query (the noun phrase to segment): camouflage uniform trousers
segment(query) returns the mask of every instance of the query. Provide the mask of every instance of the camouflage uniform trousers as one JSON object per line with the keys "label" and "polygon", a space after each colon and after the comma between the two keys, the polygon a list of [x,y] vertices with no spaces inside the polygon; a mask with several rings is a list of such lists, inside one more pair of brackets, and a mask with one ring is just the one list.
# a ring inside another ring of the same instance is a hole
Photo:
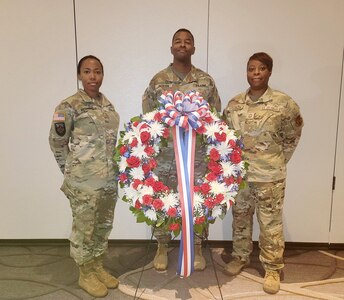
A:
{"label": "camouflage uniform trousers", "polygon": [[73,220],[72,231],[70,238],[70,255],[78,265],[82,265],[95,258],[104,254],[108,247],[108,238],[113,227],[114,212],[117,196],[117,186],[101,188],[93,190],[88,187],[84,188],[80,186],[76,187],[70,184],[65,181],[61,188],[69,200],[72,211]]}
{"label": "camouflage uniform trousers", "polygon": [[247,187],[240,191],[232,208],[233,220],[232,226],[233,232],[233,246],[232,257],[247,261],[253,249],[252,237],[253,225],[253,217],[255,210],[260,229],[259,241],[260,253],[259,258],[265,270],[278,270],[284,268],[283,256],[285,245],[283,232],[282,215],[285,190],[285,179],[272,182],[249,182]]}
{"label": "camouflage uniform trousers", "polygon": [[[176,164],[174,150],[172,146],[173,141],[171,138],[167,147],[161,149],[161,153],[159,155],[157,159],[158,165],[155,171],[158,175],[160,180],[171,189],[177,191],[178,181],[176,170]],[[196,184],[198,179],[202,179],[204,177],[206,168],[206,164],[204,160],[205,154],[206,154],[205,147],[196,143],[195,156],[195,165],[194,174]],[[168,244],[171,240],[171,235],[166,228],[156,227],[158,228],[152,228],[152,233],[159,243],[164,244]],[[194,244],[199,245],[202,243],[202,240],[206,239],[208,235],[208,230],[205,230],[201,236],[194,234]]]}

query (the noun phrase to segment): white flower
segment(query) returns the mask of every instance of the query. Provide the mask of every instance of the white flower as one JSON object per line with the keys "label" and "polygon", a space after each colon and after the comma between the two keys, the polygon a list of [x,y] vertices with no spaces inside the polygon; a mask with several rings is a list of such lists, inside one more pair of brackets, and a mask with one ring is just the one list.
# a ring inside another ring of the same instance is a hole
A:
{"label": "white flower", "polygon": [[215,194],[215,195],[219,194],[223,194],[226,193],[227,189],[228,189],[225,184],[226,183],[220,183],[216,181],[213,181],[209,183],[209,184],[211,188],[211,193]]}
{"label": "white flower", "polygon": [[222,157],[232,152],[232,150],[229,146],[227,142],[222,142],[220,143],[215,147],[218,151]]}
{"label": "white flower", "polygon": [[216,205],[212,210],[212,217],[216,218],[220,216],[220,214],[221,216],[223,212],[222,210],[222,206],[220,205]]}
{"label": "white flower", "polygon": [[132,206],[136,200],[137,199],[141,196],[140,195],[138,191],[129,186],[130,187],[125,187],[123,190],[124,194],[129,201],[129,204],[130,202]]}
{"label": "white flower", "polygon": [[156,110],[149,112],[143,115],[142,118],[144,120],[150,121],[154,120],[154,118],[157,112],[157,110]]}
{"label": "white flower", "polygon": [[210,110],[210,114],[213,120],[216,122],[220,121],[220,120],[217,114],[211,111]]}
{"label": "white flower", "polygon": [[145,216],[151,220],[154,221],[158,220],[157,219],[156,212],[154,210],[150,209],[148,209],[148,210],[144,212]]}
{"label": "white flower", "polygon": [[133,126],[132,127],[129,131],[125,133],[122,139],[124,142],[127,141],[128,141],[129,145],[133,140],[134,138],[138,138],[136,139],[140,140],[140,128],[142,125],[142,123],[140,123],[137,127]]}
{"label": "white flower", "polygon": [[177,195],[178,194],[172,193],[168,193],[170,194],[166,194],[159,198],[163,201],[164,205],[164,209],[167,211],[170,207],[177,207],[175,206],[179,205],[179,201]]}
{"label": "white flower", "polygon": [[221,202],[220,204],[222,204],[220,205],[226,204],[227,208],[227,212],[231,206],[231,203],[234,203],[235,201],[234,197],[237,195],[237,192],[226,192],[228,193],[224,194],[224,198]]}
{"label": "white flower", "polygon": [[121,159],[119,163],[118,162],[119,170],[120,172],[124,172],[126,168],[128,165],[125,157],[121,157]]}
{"label": "white flower", "polygon": [[241,171],[240,175],[243,177],[245,176],[247,170],[245,168],[245,162],[243,159],[238,165],[237,163],[238,171]]}
{"label": "white flower", "polygon": [[202,204],[204,201],[204,199],[200,193],[194,193],[193,203],[194,209],[197,209],[195,210],[202,208]]}
{"label": "white flower", "polygon": [[213,122],[209,124],[206,124],[205,126],[206,130],[205,134],[207,137],[213,139],[211,140],[215,140],[215,133],[219,133],[220,129],[218,124],[214,122]]}
{"label": "white flower", "polygon": [[159,181],[159,178],[158,177],[154,172],[151,177],[156,181]]}
{"label": "white flower", "polygon": [[165,126],[164,128],[163,124],[156,122],[154,122],[150,124],[150,127],[148,131],[150,132],[153,138],[157,138],[158,136],[162,136],[164,131]]}
{"label": "white flower", "polygon": [[148,156],[146,152],[143,150],[145,150],[145,146],[143,144],[139,143],[138,142],[137,146],[132,149],[131,154],[133,156],[139,157],[140,159],[145,158],[149,157]]}
{"label": "white flower", "polygon": [[137,137],[137,136],[134,131],[130,130],[131,131],[126,132],[123,137],[122,139],[124,143],[125,142],[128,141],[129,145],[132,142],[135,137]]}
{"label": "white flower", "polygon": [[131,169],[130,169],[129,173],[132,178],[135,179],[143,180],[144,178],[144,172],[142,168],[133,168]]}
{"label": "white flower", "polygon": [[227,134],[226,143],[230,142],[228,141],[230,140],[234,140],[236,141],[238,139],[236,135],[235,136],[235,131],[228,128],[227,129],[226,131],[225,129],[226,136]]}
{"label": "white flower", "polygon": [[158,154],[160,150],[160,147],[158,143],[155,143],[153,146],[153,148],[156,154]]}
{"label": "white flower", "polygon": [[154,191],[152,187],[151,186],[141,185],[138,190],[139,190],[140,196],[141,199],[144,195],[151,195],[151,197],[154,193]]}
{"label": "white flower", "polygon": [[233,164],[230,162],[223,162],[219,163],[221,164],[223,171],[223,176],[230,176],[235,175],[235,172],[234,171],[238,170],[237,166]]}

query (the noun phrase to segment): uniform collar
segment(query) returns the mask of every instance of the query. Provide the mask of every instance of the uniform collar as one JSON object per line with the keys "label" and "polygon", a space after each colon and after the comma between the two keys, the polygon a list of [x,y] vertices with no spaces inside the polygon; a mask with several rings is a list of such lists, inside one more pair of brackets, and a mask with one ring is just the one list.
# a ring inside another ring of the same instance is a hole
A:
{"label": "uniform collar", "polygon": [[79,93],[82,98],[85,102],[90,102],[95,104],[100,105],[104,102],[103,101],[104,98],[102,93],[100,93],[101,101],[99,101],[90,97],[83,89],[79,89],[78,93]]}
{"label": "uniform collar", "polygon": [[243,103],[263,103],[268,102],[272,100],[273,90],[269,87],[268,87],[264,94],[256,101],[252,101],[248,94],[250,89],[247,89],[246,93],[245,91],[245,96],[243,100]]}
{"label": "uniform collar", "polygon": [[[181,80],[186,81],[190,81],[188,78],[191,76],[192,76],[191,82],[192,81],[194,80],[192,73],[193,75],[194,73],[195,68],[194,65],[191,65],[191,69],[188,74],[186,74],[184,78]],[[171,62],[168,68],[179,78],[180,78],[180,77],[176,71],[174,70],[173,65]]]}

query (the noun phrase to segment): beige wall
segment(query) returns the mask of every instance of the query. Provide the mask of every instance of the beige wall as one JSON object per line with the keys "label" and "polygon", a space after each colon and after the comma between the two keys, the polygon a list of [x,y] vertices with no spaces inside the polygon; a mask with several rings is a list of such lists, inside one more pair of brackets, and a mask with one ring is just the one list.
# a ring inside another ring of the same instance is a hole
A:
{"label": "beige wall", "polygon": [[[75,67],[77,58],[93,53],[103,61],[105,74],[102,90],[114,104],[121,115],[123,123],[141,111],[141,96],[151,77],[172,60],[169,48],[172,35],[176,29],[187,26],[195,35],[196,53],[193,59],[195,65],[209,72],[216,81],[224,107],[230,97],[247,88],[245,69],[247,58],[255,51],[265,51],[271,54],[275,63],[270,85],[289,94],[300,104],[305,121],[305,126],[301,142],[289,166],[285,210],[285,231],[287,241],[304,242],[344,242],[342,219],[338,217],[344,213],[344,192],[339,187],[332,198],[331,184],[335,161],[337,165],[337,186],[343,181],[343,139],[339,138],[337,156],[335,156],[337,136],[343,136],[343,111],[338,134],[337,129],[340,98],[342,56],[344,44],[344,1],[340,0],[240,0],[187,0],[166,1],[154,0],[98,1],[76,0],[77,48],[76,52],[74,36],[73,0],[0,0],[1,73],[0,81],[5,94],[0,98],[2,110],[0,121],[2,133],[0,184],[1,190],[0,239],[21,238],[67,238],[70,232],[71,216],[68,201],[59,189],[63,179],[50,151],[47,139],[52,113],[58,102],[76,91]],[[113,231],[111,235],[112,239],[150,239],[150,229],[142,224],[136,224],[126,204],[120,200],[117,205]],[[222,221],[218,220],[211,228],[210,240],[231,239],[231,214]],[[332,233],[328,231],[332,220]],[[255,225],[255,237],[259,234]],[[331,208],[334,213],[331,221]]]}

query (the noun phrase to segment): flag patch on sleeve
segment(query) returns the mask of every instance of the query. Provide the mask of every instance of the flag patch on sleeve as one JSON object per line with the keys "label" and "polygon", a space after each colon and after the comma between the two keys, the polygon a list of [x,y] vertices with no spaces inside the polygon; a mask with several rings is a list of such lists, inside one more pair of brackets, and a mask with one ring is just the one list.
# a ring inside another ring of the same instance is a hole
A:
{"label": "flag patch on sleeve", "polygon": [[65,115],[62,113],[54,113],[53,120],[56,121],[65,121]]}

